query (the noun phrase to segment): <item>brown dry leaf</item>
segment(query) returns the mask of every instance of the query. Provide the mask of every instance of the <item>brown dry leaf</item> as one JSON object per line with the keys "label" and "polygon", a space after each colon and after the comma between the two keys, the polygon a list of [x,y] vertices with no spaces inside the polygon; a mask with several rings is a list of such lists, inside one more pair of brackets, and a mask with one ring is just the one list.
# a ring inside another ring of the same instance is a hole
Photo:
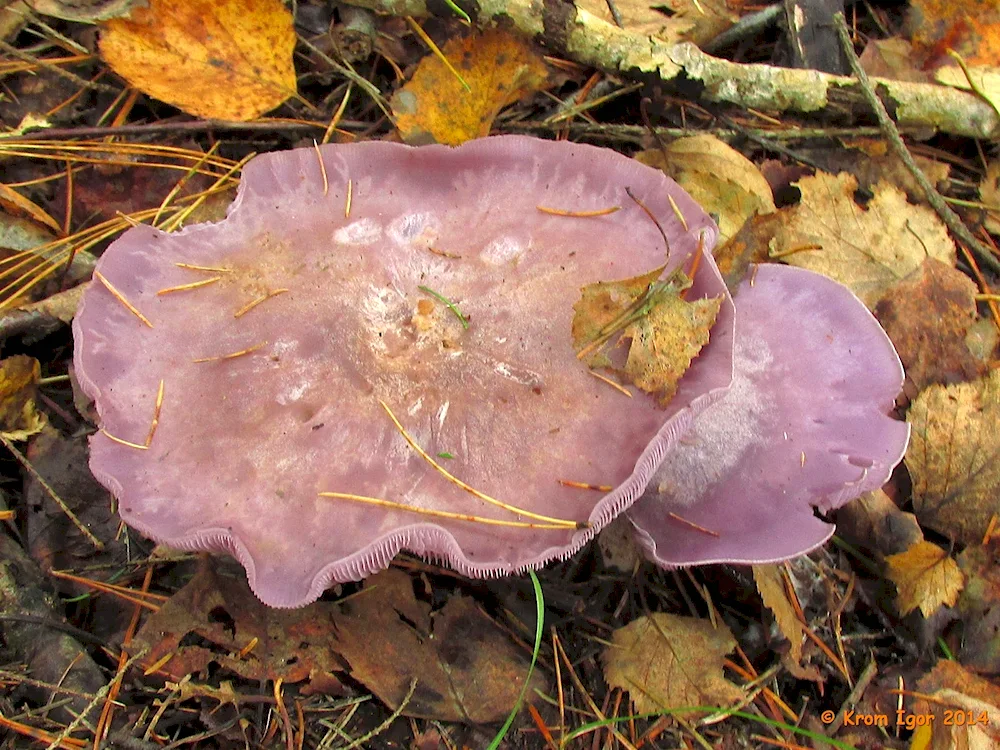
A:
{"label": "brown dry leaf", "polygon": [[913,497],[915,512],[922,525],[931,527],[955,540],[968,544],[980,543],[992,516],[1000,512],[1000,442],[997,437],[997,426],[1000,422],[1000,369],[974,382],[947,386],[930,386],[913,401],[906,417],[912,428],[912,439],[904,459],[913,481]]}
{"label": "brown dry leaf", "polygon": [[918,607],[925,618],[930,616],[942,605],[953,606],[964,584],[964,576],[956,563],[947,552],[931,542],[918,541],[904,552],[890,556],[886,560],[888,567],[888,576],[898,588],[897,603],[901,615],[905,616]]}
{"label": "brown dry leaf", "polygon": [[836,515],[837,533],[855,546],[874,550],[885,556],[901,553],[925,538],[913,513],[904,513],[882,489],[863,494],[839,510]]}
{"label": "brown dry leaf", "polygon": [[913,31],[912,40],[924,57],[926,68],[950,59],[947,55],[947,49],[954,49],[971,65],[1000,65],[1000,5],[994,0],[910,0],[911,11],[906,25]]}
{"label": "brown dry leaf", "polygon": [[609,685],[629,692],[638,713],[643,713],[689,706],[730,706],[743,698],[743,691],[723,676],[723,660],[736,646],[736,641],[724,624],[715,629],[709,621],[663,613],[655,613],[637,619],[614,632],[613,643],[603,654],[605,680]]}
{"label": "brown dry leaf", "polygon": [[453,145],[488,135],[494,120],[502,108],[545,86],[548,72],[540,54],[531,43],[499,29],[493,29],[482,33],[449,40],[442,48],[443,54],[472,90],[467,90],[437,55],[431,54],[422,59],[410,81],[392,97],[391,104],[401,138],[412,146],[434,142]]}
{"label": "brown dry leaf", "polygon": [[968,671],[959,663],[949,660],[940,660],[931,671],[917,681],[914,693],[918,696],[926,695],[929,699],[917,698],[907,709],[907,714],[916,718],[930,716],[930,723],[918,729],[911,740],[911,748],[925,747],[934,750],[994,750],[1000,746],[1000,687]]}
{"label": "brown dry leaf", "polygon": [[30,0],[30,4],[36,12],[70,21],[90,23],[112,19],[128,15],[131,11],[133,6],[145,4],[137,0]]}
{"label": "brown dry leaf", "polygon": [[664,150],[653,149],[636,154],[635,158],[642,163],[660,169],[680,184],[706,211],[718,217],[721,243],[733,237],[749,218],[757,214],[769,214],[776,210],[769,184],[756,165],[736,150],[712,135],[698,135],[672,141]]}
{"label": "brown dry leaf", "polygon": [[912,273],[930,256],[950,265],[955,263],[955,247],[944,226],[931,208],[909,204],[902,190],[882,181],[875,186],[873,199],[864,207],[855,202],[856,180],[852,175],[820,173],[797,182],[803,198],[799,205],[785,211],[788,220],[777,230],[771,254],[790,264],[820,272],[849,287],[869,308],[873,307],[891,285]]}
{"label": "brown dry leaf", "polygon": [[599,533],[597,540],[603,562],[606,567],[623,573],[631,574],[639,563],[643,560],[643,556],[634,539],[634,528],[626,516],[622,515],[616,518]]}
{"label": "brown dry leaf", "polygon": [[861,66],[869,76],[913,82],[930,82],[931,78],[928,73],[918,68],[915,61],[911,43],[904,39],[891,38],[887,39],[873,39],[869,41],[860,57]]}
{"label": "brown dry leaf", "polygon": [[[636,35],[655,37],[659,40],[671,43],[689,41],[700,44],[713,38],[733,25],[738,19],[743,0],[699,0],[695,3],[689,0],[614,0],[622,22],[622,27]],[[577,7],[613,25],[617,24],[605,0],[576,0]]]}
{"label": "brown dry leaf", "polygon": [[750,264],[767,262],[770,244],[785,216],[783,212],[759,215],[750,218],[730,240],[714,251],[714,257],[730,291],[735,294],[748,269]]}
{"label": "brown dry leaf", "polygon": [[504,718],[515,704],[528,671],[528,663],[503,631],[467,597],[453,594],[442,609],[432,614],[429,605],[415,599],[411,577],[399,570],[389,569],[366,580],[365,590],[347,602],[333,620],[336,631],[335,649],[348,661],[352,675],[394,710],[401,704],[414,677],[418,679],[412,698],[403,711],[405,716],[486,724]]}
{"label": "brown dry leaf", "polygon": [[987,230],[994,234],[1000,234],[1000,160],[993,160],[988,164],[986,172],[979,186],[980,197],[983,203],[987,205],[986,214],[984,221]]}
{"label": "brown dry leaf", "polygon": [[0,361],[0,433],[11,440],[20,441],[40,432],[48,422],[45,415],[37,410],[35,399],[40,372],[39,362],[30,356],[16,355]]}
{"label": "brown dry leaf", "polygon": [[0,184],[0,205],[6,210],[14,214],[23,213],[35,221],[47,227],[58,234],[62,234],[62,228],[52,217],[36,204],[5,184]]}
{"label": "brown dry leaf", "polygon": [[985,674],[1000,674],[1000,549],[996,545],[984,546],[967,547],[958,558],[958,563],[966,578],[966,585],[958,601],[958,610],[962,624],[961,642],[957,654],[962,664]]}
{"label": "brown dry leaf", "polygon": [[[916,203],[924,202],[924,192],[902,160],[894,153],[884,139],[866,138],[854,138],[827,149],[807,149],[806,153],[826,172],[850,172],[858,179],[859,187],[871,192],[880,181],[889,182],[905,191],[909,200]],[[950,168],[948,164],[920,154],[913,154],[913,160],[932,184],[941,184],[950,178]]]}
{"label": "brown dry leaf", "polygon": [[168,654],[173,656],[156,673],[178,683],[185,675],[203,672],[212,663],[247,679],[272,681],[280,678],[288,684],[307,681],[323,686],[324,692],[335,692],[332,687],[340,684],[333,672],[343,669],[334,647],[334,630],[331,619],[336,604],[321,601],[300,609],[279,609],[267,607],[254,596],[243,577],[233,578],[215,571],[207,558],[196,575],[147,619],[130,645],[134,652],[144,647],[149,650],[142,663],[149,666]]}
{"label": "brown dry leaf", "polygon": [[803,640],[805,636],[804,628],[788,595],[784,582],[781,566],[776,564],[760,564],[751,566],[755,583],[764,603],[772,612],[779,629],[791,645],[789,655],[794,665],[801,665]]}
{"label": "brown dry leaf", "polygon": [[292,56],[296,39],[292,16],[280,0],[188,0],[181,2],[166,0],[149,0],[149,8],[135,8],[129,19],[116,19],[104,23],[100,41],[101,56],[113,70],[142,91],[199,117],[238,121],[253,120],[296,94],[296,79]]}
{"label": "brown dry leaf", "polygon": [[982,374],[984,366],[969,350],[965,340],[970,327],[977,317],[976,294],[979,290],[966,275],[954,268],[934,259],[927,259],[913,274],[892,286],[875,307],[875,314],[892,341],[903,363],[907,377],[918,391],[934,383],[951,383],[972,379]]}

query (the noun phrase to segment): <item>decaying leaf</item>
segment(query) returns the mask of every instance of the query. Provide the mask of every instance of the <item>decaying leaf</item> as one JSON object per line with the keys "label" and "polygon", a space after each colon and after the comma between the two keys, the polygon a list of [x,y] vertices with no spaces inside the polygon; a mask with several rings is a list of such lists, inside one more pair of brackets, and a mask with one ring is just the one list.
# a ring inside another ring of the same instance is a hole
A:
{"label": "decaying leaf", "polygon": [[37,410],[35,398],[40,371],[39,362],[32,357],[17,355],[0,361],[0,433],[11,440],[25,440],[29,437],[40,432],[47,423],[45,415]]}
{"label": "decaying leaf", "polygon": [[143,4],[136,0],[88,0],[84,2],[77,0],[31,0],[30,5],[36,12],[70,21],[90,23],[126,16],[132,11],[133,6]]}
{"label": "decaying leaf", "polygon": [[610,686],[628,691],[639,713],[690,706],[728,706],[740,700],[744,693],[723,676],[723,659],[736,647],[736,641],[724,624],[715,629],[709,621],[663,613],[655,613],[637,619],[614,633],[613,644],[603,652],[605,678]]}
{"label": "decaying leaf", "polygon": [[[452,38],[440,50],[455,70],[450,70],[438,56],[430,53],[421,61],[411,79],[393,96],[391,103],[398,129],[404,141],[414,146],[434,142],[453,145],[488,135],[494,119],[503,107],[543,87],[547,78],[547,69],[541,56],[529,42],[499,29],[493,29],[482,33]],[[455,75],[456,70],[469,89]]]}
{"label": "decaying leaf", "polygon": [[712,135],[697,135],[672,141],[662,150],[654,149],[637,153],[634,157],[642,163],[660,169],[675,180],[707,211],[717,217],[720,231],[720,242],[725,242],[735,235],[749,218],[758,214],[769,214],[776,210],[769,184],[756,165],[729,145]]}
{"label": "decaying leaf", "polygon": [[963,551],[958,558],[958,563],[966,578],[966,584],[957,603],[962,626],[961,641],[957,654],[962,664],[985,674],[1000,674],[1000,551],[995,544],[987,546],[972,546]]}
{"label": "decaying leaf", "polygon": [[930,82],[929,73],[918,68],[912,46],[908,40],[893,37],[886,39],[872,39],[866,44],[860,59],[861,66],[869,76],[916,82]]}
{"label": "decaying leaf", "polygon": [[975,284],[962,272],[930,257],[911,275],[891,287],[875,307],[875,314],[893,342],[903,364],[907,377],[917,391],[935,383],[951,383],[974,378],[982,373],[985,365],[971,353],[966,343],[966,336],[977,315],[975,295],[977,291]]}
{"label": "decaying leaf", "polygon": [[415,599],[411,577],[391,568],[368,579],[361,594],[347,602],[334,619],[336,631],[335,649],[348,661],[352,675],[392,708],[397,708],[409,691],[412,678],[418,679],[411,699],[402,712],[408,716],[477,723],[495,722],[508,714],[516,701],[528,671],[528,663],[503,631],[468,598],[455,593],[438,612],[431,613],[430,606]]}
{"label": "decaying leaf", "polygon": [[[924,200],[924,192],[910,171],[883,138],[866,138],[861,137],[842,140],[828,146],[804,147],[798,150],[823,171],[831,173],[849,172],[856,178],[861,189],[871,192],[880,181],[891,183],[904,191],[911,202],[919,203]],[[950,177],[950,167],[947,163],[919,154],[912,154],[913,160],[932,184],[939,184]]]}
{"label": "decaying leaf", "polygon": [[914,717],[930,716],[929,720],[915,731],[910,747],[937,750],[993,750],[1000,745],[1000,687],[970,672],[958,662],[942,659],[926,674],[917,681],[914,691],[917,697],[906,709],[905,714]]}
{"label": "decaying leaf", "polygon": [[837,533],[855,546],[879,552],[884,556],[902,553],[924,537],[914,514],[902,511],[882,489],[865,493],[839,510],[836,515]]}
{"label": "decaying leaf", "polygon": [[308,681],[315,684],[303,692],[339,692],[339,681],[333,673],[343,668],[333,647],[334,635],[330,616],[336,605],[322,601],[301,609],[278,609],[267,607],[254,596],[244,578],[233,578],[215,571],[206,563],[192,580],[148,618],[132,642],[132,649],[148,648],[148,654],[142,661],[147,666],[156,663],[164,656],[172,655],[156,672],[177,683],[186,675],[202,673],[212,663],[247,679],[274,681],[279,678],[288,684]]}
{"label": "decaying leaf", "polygon": [[897,604],[901,615],[905,615],[918,608],[926,619],[942,605],[953,607],[964,584],[964,576],[956,563],[945,550],[930,542],[918,541],[906,551],[887,558],[888,576],[897,586]]}
{"label": "decaying leaf", "polygon": [[864,208],[855,201],[856,179],[847,173],[833,175],[822,173],[801,180],[797,183],[802,195],[801,204],[787,211],[787,220],[777,231],[770,255],[788,263],[822,273],[847,286],[871,309],[890,286],[914,272],[928,256],[952,266],[955,262],[955,247],[944,225],[930,208],[910,204],[901,190],[882,181],[874,187],[874,196]]}
{"label": "decaying leaf", "polygon": [[986,172],[979,186],[980,198],[987,207],[984,219],[984,224],[988,231],[995,234],[1000,234],[1000,160],[995,159],[988,164]]}
{"label": "decaying leaf", "polygon": [[[699,44],[713,38],[737,21],[742,0],[699,0],[695,3],[688,0],[616,0],[614,4],[621,20],[621,26],[631,32],[641,36],[653,36],[660,40],[670,43],[689,41]],[[576,0],[577,7],[611,24],[618,25],[606,2],[602,0]]]}
{"label": "decaying leaf", "polygon": [[602,559],[606,567],[624,573],[632,573],[643,558],[642,554],[634,539],[634,531],[631,522],[624,516],[619,516],[601,531],[597,538],[598,546],[600,550]]}
{"label": "decaying leaf", "polygon": [[752,566],[753,577],[764,604],[770,609],[781,632],[789,642],[790,646],[789,656],[794,664],[801,665],[803,640],[805,636],[804,626],[800,620],[786,590],[780,564],[761,564]]}
{"label": "decaying leaf", "polygon": [[103,24],[100,46],[101,55],[111,68],[134,86],[159,99],[200,117],[239,121],[252,120],[296,94],[296,80],[292,57],[296,39],[292,15],[280,0],[189,0],[179,3],[168,0],[149,0],[148,7],[135,7],[129,18],[114,19]]}
{"label": "decaying leaf", "polygon": [[[647,393],[654,395],[660,406],[666,406],[675,393],[679,381],[708,339],[722,302],[720,297],[687,302],[680,294],[691,285],[690,279],[678,270],[661,280],[663,266],[645,274],[623,280],[590,284],[581,289],[581,300],[575,304],[571,333],[574,347],[581,359],[591,367],[609,369]],[[604,350],[617,336],[630,341],[627,358],[623,366],[617,368]]]}
{"label": "decaying leaf", "polygon": [[923,391],[910,406],[907,417],[912,426],[912,439],[904,460],[913,480],[913,497],[915,512],[922,525],[931,527],[955,540],[968,544],[981,542],[992,516],[1000,512],[1000,443],[995,425],[1000,424],[1000,369],[987,376],[973,382],[947,386],[932,386]]}

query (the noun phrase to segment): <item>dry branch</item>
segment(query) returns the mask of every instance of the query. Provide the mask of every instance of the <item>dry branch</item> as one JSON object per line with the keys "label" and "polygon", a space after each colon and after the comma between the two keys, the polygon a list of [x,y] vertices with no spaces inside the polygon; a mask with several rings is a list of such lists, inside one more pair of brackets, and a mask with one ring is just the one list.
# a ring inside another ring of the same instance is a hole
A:
{"label": "dry branch", "polygon": [[[762,64],[741,64],[707,55],[691,43],[674,44],[616,27],[569,3],[558,0],[459,0],[459,4],[482,28],[495,24],[507,26],[580,63],[622,76],[665,83],[684,80],[703,84],[703,99],[780,113],[788,111],[807,113],[836,107],[848,112],[867,112],[857,79],[809,70],[786,69]],[[876,78],[871,81],[901,128],[921,127],[961,136],[988,139],[1000,137],[1000,117],[989,104],[972,93],[935,84],[915,83]],[[423,17],[434,15],[455,18],[444,2],[429,8],[425,0],[345,0],[350,4],[389,15]]]}

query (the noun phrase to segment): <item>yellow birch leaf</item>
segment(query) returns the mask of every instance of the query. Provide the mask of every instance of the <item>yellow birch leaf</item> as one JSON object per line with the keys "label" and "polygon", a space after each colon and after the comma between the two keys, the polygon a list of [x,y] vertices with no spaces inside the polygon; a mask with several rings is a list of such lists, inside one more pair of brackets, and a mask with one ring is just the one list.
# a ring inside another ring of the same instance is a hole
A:
{"label": "yellow birch leaf", "polygon": [[1000,370],[994,370],[991,374],[973,382],[946,386],[934,385],[923,390],[910,406],[906,419],[912,425],[912,439],[904,459],[913,481],[913,499],[915,513],[921,524],[935,529],[956,541],[968,544],[981,542],[992,516],[1000,512],[1000,445],[997,440],[997,426],[1000,422]]}
{"label": "yellow birch leaf", "polygon": [[296,40],[292,16],[280,0],[187,0],[180,2],[149,0],[149,8],[134,8],[130,18],[113,19],[103,24],[100,45],[101,56],[113,70],[143,92],[199,117],[239,121],[251,120],[276,107],[297,91],[292,55]]}
{"label": "yellow birch leaf", "polygon": [[891,285],[915,271],[928,256],[953,266],[955,262],[955,247],[945,227],[931,208],[908,203],[904,191],[882,181],[873,187],[874,196],[864,207],[856,201],[857,180],[847,172],[834,175],[819,173],[795,182],[803,195],[799,206],[782,211],[788,218],[775,234],[771,254],[787,263],[822,273],[849,287],[871,310]]}
{"label": "yellow birch leaf", "polygon": [[608,685],[628,691],[639,713],[643,713],[688,706],[729,706],[742,699],[743,691],[723,676],[723,661],[736,645],[735,639],[724,624],[715,629],[709,621],[663,613],[655,613],[640,618],[614,632],[612,645],[603,652],[604,672]]}
{"label": "yellow birch leaf", "polygon": [[0,361],[0,433],[12,440],[24,440],[41,431],[47,422],[45,415],[37,411],[35,403],[35,394],[40,372],[39,362],[30,356],[16,355]]}
{"label": "yellow birch leaf", "polygon": [[625,377],[645,392],[655,396],[659,405],[665,408],[676,392],[679,382],[703,347],[708,343],[710,332],[721,307],[722,297],[702,299],[690,302],[675,294],[667,296],[646,314],[623,331],[622,337],[632,339],[624,369]]}
{"label": "yellow birch leaf", "polygon": [[755,164],[730,146],[712,135],[697,135],[675,140],[662,149],[653,149],[637,153],[634,158],[642,163],[659,169],[675,180],[708,212],[719,217],[720,244],[725,243],[737,233],[748,219],[757,214],[770,214],[776,210],[770,185]]}
{"label": "yellow birch leaf", "polygon": [[925,618],[930,616],[942,605],[953,606],[964,585],[965,578],[957,563],[941,548],[931,542],[918,541],[904,552],[885,558],[888,565],[888,576],[897,587],[897,604],[901,615],[906,615],[918,607]]}
{"label": "yellow birch leaf", "polygon": [[422,59],[410,81],[392,97],[391,104],[402,140],[414,146],[433,142],[452,145],[488,135],[495,118],[503,107],[545,86],[547,69],[540,55],[530,43],[501,30],[494,29],[482,33],[449,40],[441,52],[472,90],[467,90],[440,58],[432,53]]}
{"label": "yellow birch leaf", "polygon": [[753,577],[764,604],[772,611],[779,629],[790,643],[790,656],[796,665],[801,665],[803,640],[805,636],[804,628],[786,591],[780,566],[776,564],[759,564],[752,566]]}

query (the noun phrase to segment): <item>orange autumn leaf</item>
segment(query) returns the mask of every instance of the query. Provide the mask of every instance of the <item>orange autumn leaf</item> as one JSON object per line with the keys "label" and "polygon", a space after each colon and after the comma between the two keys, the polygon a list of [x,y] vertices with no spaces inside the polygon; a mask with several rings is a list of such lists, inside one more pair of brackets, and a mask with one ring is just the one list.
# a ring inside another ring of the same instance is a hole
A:
{"label": "orange autumn leaf", "polygon": [[100,43],[101,56],[113,70],[143,92],[197,116],[236,121],[251,120],[276,107],[297,91],[292,55],[296,39],[291,14],[279,0],[189,0],[179,3],[162,0],[150,0],[148,8],[136,8],[129,18],[115,19],[104,23]]}
{"label": "orange autumn leaf", "polygon": [[434,54],[428,54],[420,63],[411,80],[393,96],[391,103],[398,129],[404,141],[416,145],[432,142],[455,145],[489,134],[493,121],[502,108],[543,87],[546,81],[547,70],[540,55],[530,43],[497,28],[480,34],[451,39],[441,50],[453,70]]}

